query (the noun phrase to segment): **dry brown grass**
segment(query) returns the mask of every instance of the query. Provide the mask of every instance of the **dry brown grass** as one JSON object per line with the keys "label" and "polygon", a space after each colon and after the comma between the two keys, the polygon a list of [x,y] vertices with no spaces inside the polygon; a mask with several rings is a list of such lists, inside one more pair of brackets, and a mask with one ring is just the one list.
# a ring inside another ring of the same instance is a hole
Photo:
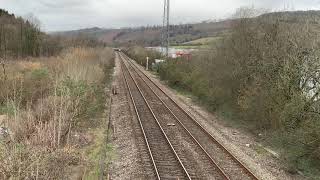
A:
{"label": "dry brown grass", "polygon": [[66,174],[62,169],[66,166],[78,163],[79,159],[73,152],[73,148],[69,143],[72,133],[81,117],[86,113],[90,105],[88,102],[97,102],[96,89],[102,82],[104,78],[104,71],[105,65],[111,66],[110,61],[112,57],[112,51],[108,49],[95,49],[75,48],[67,51],[59,57],[51,58],[45,58],[15,61],[6,64],[6,73],[0,72],[0,115],[5,117],[1,126],[8,129],[8,136],[4,140],[0,138],[0,179],[22,179],[26,178],[37,179],[61,179]]}

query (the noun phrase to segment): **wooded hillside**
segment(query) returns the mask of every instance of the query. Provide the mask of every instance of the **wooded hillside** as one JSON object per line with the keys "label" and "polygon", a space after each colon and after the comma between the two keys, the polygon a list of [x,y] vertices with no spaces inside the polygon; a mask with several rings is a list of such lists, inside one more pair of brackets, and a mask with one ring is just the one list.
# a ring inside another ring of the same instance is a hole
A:
{"label": "wooded hillside", "polygon": [[[145,27],[132,28],[114,29],[103,29],[95,27],[96,28],[78,30],[72,31],[52,33],[54,34],[71,37],[82,35],[88,35],[86,36],[97,38],[108,44],[116,46],[119,45],[123,46],[125,45],[130,46],[134,45],[149,46],[159,46],[161,43],[161,26],[149,26]],[[232,23],[233,22],[230,20],[219,22],[205,22],[194,24],[170,25],[170,40],[173,46],[182,43],[205,37],[214,36],[218,35],[230,29]]]}
{"label": "wooded hillside", "polygon": [[4,10],[0,9],[0,58],[13,57],[17,57],[36,56],[45,55],[49,56],[54,54],[58,51],[60,51],[60,46],[56,39],[53,38],[40,31],[40,28],[37,22],[30,22],[33,20],[26,20],[20,17],[17,17],[13,14],[11,14]]}

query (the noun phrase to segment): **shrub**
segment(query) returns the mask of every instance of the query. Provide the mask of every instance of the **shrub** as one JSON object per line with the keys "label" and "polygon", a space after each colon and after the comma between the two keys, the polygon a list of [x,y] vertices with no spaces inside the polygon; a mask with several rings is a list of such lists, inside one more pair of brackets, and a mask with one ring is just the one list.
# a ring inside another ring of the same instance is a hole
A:
{"label": "shrub", "polygon": [[64,170],[69,166],[76,165],[81,161],[86,162],[75,152],[69,152],[73,149],[70,144],[72,131],[80,131],[81,123],[86,123],[92,125],[96,124],[93,118],[102,114],[106,96],[105,98],[104,94],[105,82],[102,80],[110,79],[109,74],[104,74],[104,72],[110,73],[113,66],[112,57],[113,50],[109,49],[74,48],[66,51],[61,57],[53,58],[33,59],[30,61],[21,61],[13,62],[7,65],[8,79],[0,79],[0,83],[4,84],[0,89],[0,115],[5,114],[9,115],[8,124],[4,124],[10,131],[10,140],[6,143],[0,142],[0,179],[18,179],[22,177],[29,179],[66,179],[67,171]]}
{"label": "shrub", "polygon": [[145,66],[146,66],[147,60],[146,58],[149,57],[149,65],[151,71],[152,64],[155,62],[155,59],[161,59],[161,54],[155,51],[146,49],[142,47],[136,46],[134,46],[126,51],[126,52],[129,56],[137,61],[140,65]]}
{"label": "shrub", "polygon": [[[319,122],[320,114],[320,84],[319,76],[320,58],[318,29],[315,25],[305,22],[292,21],[293,16],[274,16],[270,15],[253,18],[241,18],[234,22],[231,35],[224,38],[213,51],[194,54],[191,61],[183,60],[171,60],[161,65],[159,72],[161,79],[168,81],[169,85],[181,88],[190,92],[210,109],[216,111],[229,111],[223,113],[230,115],[242,123],[253,132],[269,132],[272,140],[271,145],[280,144],[279,148],[284,149],[283,159],[293,168],[308,172],[308,169],[319,169],[320,126]],[[278,140],[282,143],[273,143]]]}

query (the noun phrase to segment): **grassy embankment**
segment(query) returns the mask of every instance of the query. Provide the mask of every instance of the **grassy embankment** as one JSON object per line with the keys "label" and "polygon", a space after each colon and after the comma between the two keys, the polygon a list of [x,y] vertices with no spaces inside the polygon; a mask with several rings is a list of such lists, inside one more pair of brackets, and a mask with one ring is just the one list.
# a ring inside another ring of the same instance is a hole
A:
{"label": "grassy embankment", "polygon": [[219,42],[223,37],[221,36],[217,36],[213,37],[209,37],[203,38],[188,42],[184,43],[179,45],[171,46],[172,48],[181,49],[209,49],[215,44]]}
{"label": "grassy embankment", "polygon": [[[311,179],[318,179],[320,175],[320,105],[319,62],[320,52],[318,32],[319,28],[317,16],[312,13],[301,13],[293,14],[282,13],[273,15],[266,15],[256,18],[245,18],[236,22],[232,28],[231,34],[223,38],[209,51],[205,51],[194,54],[191,61],[181,59],[169,60],[158,68],[160,78],[167,82],[170,86],[188,93],[195,97],[195,100],[217,114],[230,125],[243,128],[256,135],[259,141],[279,152],[281,160],[288,171],[292,173],[302,172]],[[267,153],[258,148],[252,147],[261,153]],[[135,55],[140,60],[145,58]]]}
{"label": "grassy embankment", "polygon": [[105,90],[110,81],[113,64],[113,53],[111,49],[95,48],[71,48],[57,57],[24,59],[7,62],[0,71],[0,120],[1,127],[5,128],[5,133],[0,137],[0,179],[19,179],[23,178],[36,179],[64,179],[68,177],[90,179],[96,179],[99,175],[100,161],[106,147],[110,151],[110,147],[105,144],[107,121],[104,113],[107,96]]}

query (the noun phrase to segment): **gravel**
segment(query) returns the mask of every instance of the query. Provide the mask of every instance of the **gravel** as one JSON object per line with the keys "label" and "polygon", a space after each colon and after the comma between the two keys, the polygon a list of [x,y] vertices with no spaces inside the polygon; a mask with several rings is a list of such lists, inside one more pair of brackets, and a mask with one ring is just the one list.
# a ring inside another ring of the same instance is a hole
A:
{"label": "gravel", "polygon": [[[292,175],[288,173],[283,169],[275,151],[269,148],[264,147],[255,140],[255,136],[243,130],[227,126],[226,123],[213,114],[208,112],[203,108],[197,105],[190,99],[180,94],[171,88],[167,87],[165,83],[160,81],[157,76],[140,68],[141,69],[184,109],[190,113],[197,121],[244,164],[255,174],[261,179],[266,180],[280,179],[284,180],[288,179],[299,180],[304,178]],[[137,124],[137,120],[133,113],[133,108],[126,91],[122,77],[119,60],[117,58],[116,62],[115,75],[116,77],[113,85],[117,90],[117,95],[113,96],[112,113],[112,124],[114,131],[112,144],[113,142],[117,154],[111,165],[111,179],[151,179],[152,166],[146,153],[145,145],[141,137],[141,133]],[[257,147],[265,149],[264,153],[258,152]]]}
{"label": "gravel", "polygon": [[112,139],[111,141],[114,146],[116,154],[111,164],[110,173],[110,178],[115,180],[132,179],[145,179],[146,175],[144,174],[145,170],[143,168],[141,161],[142,161],[139,148],[137,144],[137,138],[135,138],[135,130],[133,127],[132,122],[134,118],[131,114],[129,101],[124,87],[119,61],[116,57],[115,78],[113,84],[113,89],[116,89],[117,93],[113,97],[113,101],[111,109],[112,112],[111,117],[111,126],[113,130]]}
{"label": "gravel", "polygon": [[166,86],[165,83],[160,81],[156,75],[146,72],[143,68],[139,68],[149,75],[154,82],[155,82],[170,96],[183,108],[186,110],[202,125],[221,143],[242,162],[254,173],[261,179],[265,180],[282,179],[290,179],[297,180],[304,179],[300,176],[296,175],[292,175],[288,173],[283,169],[279,160],[275,155],[273,154],[277,152],[268,153],[270,150],[265,153],[260,153],[256,151],[254,147],[258,146],[265,149],[255,139],[254,135],[248,133],[240,129],[229,127],[221,120],[217,118],[214,114],[208,112],[203,108],[193,103],[191,99],[183,96],[176,91]]}

